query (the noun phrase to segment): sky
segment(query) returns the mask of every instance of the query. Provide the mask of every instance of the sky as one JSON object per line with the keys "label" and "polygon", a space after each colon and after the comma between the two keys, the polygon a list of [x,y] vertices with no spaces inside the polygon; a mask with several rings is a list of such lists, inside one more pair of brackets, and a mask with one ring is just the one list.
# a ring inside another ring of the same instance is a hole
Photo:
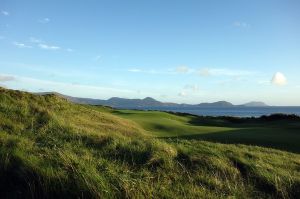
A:
{"label": "sky", "polygon": [[111,97],[140,98],[151,97],[164,102],[191,103],[211,102],[223,100],[238,104],[254,101],[262,101],[270,105],[284,105],[295,106],[300,104],[300,1],[296,0],[209,0],[150,0],[85,0],[43,0],[0,0],[0,86],[8,88],[36,92],[54,91],[73,96],[106,99]]}

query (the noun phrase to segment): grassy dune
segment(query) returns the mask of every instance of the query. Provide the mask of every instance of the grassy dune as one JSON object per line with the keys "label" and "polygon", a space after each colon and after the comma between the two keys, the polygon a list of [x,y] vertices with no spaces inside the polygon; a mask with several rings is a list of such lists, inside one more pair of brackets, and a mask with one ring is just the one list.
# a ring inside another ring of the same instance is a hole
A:
{"label": "grassy dune", "polygon": [[[180,139],[180,136],[197,135],[201,132],[213,133],[222,131],[230,132],[237,127],[228,127],[192,124],[191,116],[179,116],[165,113],[153,112],[144,113],[127,111],[115,111],[107,108],[78,105],[70,103],[63,99],[54,95],[38,96],[23,92],[7,90],[0,88],[0,198],[159,198],[297,198],[300,194],[300,155],[268,148],[242,145],[228,145],[195,140]],[[169,137],[176,136],[168,139],[158,139],[154,136]]]}

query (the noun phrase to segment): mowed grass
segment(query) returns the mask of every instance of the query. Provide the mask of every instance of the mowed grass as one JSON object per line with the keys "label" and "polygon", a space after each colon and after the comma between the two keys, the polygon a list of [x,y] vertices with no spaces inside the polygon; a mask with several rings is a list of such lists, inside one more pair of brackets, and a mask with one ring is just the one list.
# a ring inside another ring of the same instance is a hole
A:
{"label": "mowed grass", "polygon": [[115,110],[111,112],[118,116],[135,121],[143,127],[150,135],[154,135],[158,137],[179,137],[189,135],[197,135],[203,133],[212,133],[224,131],[228,131],[233,130],[233,128],[227,127],[205,126],[201,126],[193,125],[189,124],[190,118],[188,117],[179,116],[171,114],[165,112],[153,111],[146,111],[124,110]]}
{"label": "mowed grass", "polygon": [[284,120],[268,121],[263,122],[258,120],[243,121],[245,120],[236,118],[231,122],[228,118],[200,117],[187,114],[182,114],[178,115],[170,113],[155,111],[123,110],[114,110],[107,108],[105,111],[111,112],[115,115],[134,121],[144,128],[148,134],[157,137],[165,138],[176,137],[182,139],[204,140],[230,144],[245,144],[269,147],[300,153],[300,121],[288,121]]}
{"label": "mowed grass", "polygon": [[[297,198],[300,193],[300,155],[273,149],[242,145],[232,145],[213,143],[204,141],[181,139],[175,137],[167,139],[158,139],[151,135],[152,124],[147,128],[137,120],[118,117],[117,113],[111,114],[114,110],[103,107],[95,107],[72,104],[61,98],[54,95],[38,96],[23,92],[4,89],[0,88],[0,198]],[[164,113],[160,113],[178,122],[178,128],[183,123],[187,124],[191,121],[183,117]],[[154,131],[156,127],[152,130],[158,135],[165,131]],[[204,125],[198,128],[211,128]],[[151,117],[143,121],[151,120]]]}

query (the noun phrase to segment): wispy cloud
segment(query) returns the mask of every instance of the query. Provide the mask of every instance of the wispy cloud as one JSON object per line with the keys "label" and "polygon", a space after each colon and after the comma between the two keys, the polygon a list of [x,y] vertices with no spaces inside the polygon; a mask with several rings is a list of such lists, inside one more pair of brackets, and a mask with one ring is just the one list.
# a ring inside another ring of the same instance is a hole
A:
{"label": "wispy cloud", "polygon": [[10,75],[1,75],[0,73],[0,82],[14,81],[15,79],[15,77]]}
{"label": "wispy cloud", "polygon": [[97,62],[100,61],[101,61],[102,57],[101,55],[98,55],[94,57],[93,60]]}
{"label": "wispy cloud", "polygon": [[199,91],[199,87],[198,84],[188,84],[184,86],[185,91],[186,90],[190,90],[194,92],[195,92]]}
{"label": "wispy cloud", "polygon": [[5,16],[9,16],[11,14],[7,11],[3,10],[2,9],[1,14]]}
{"label": "wispy cloud", "polygon": [[0,68],[3,67],[8,67],[14,70],[18,70],[21,69],[31,73],[38,73],[43,74],[48,76],[57,77],[70,78],[70,77],[78,79],[85,78],[97,78],[99,74],[96,74],[93,72],[85,70],[75,70],[75,69],[71,71],[68,69],[63,69],[63,67],[58,67],[43,65],[38,65],[26,63],[12,62],[4,62],[0,61]]}
{"label": "wispy cloud", "polygon": [[38,22],[41,23],[45,24],[50,22],[50,19],[48,18],[42,18],[44,19],[39,19]]}
{"label": "wispy cloud", "polygon": [[35,43],[39,43],[37,44],[43,43],[43,41],[34,37],[30,37],[29,40],[30,42]]}
{"label": "wispy cloud", "polygon": [[8,87],[4,84],[7,82],[15,81],[16,80],[14,76],[10,75],[8,75],[0,74],[0,87],[6,88]]}
{"label": "wispy cloud", "polygon": [[178,93],[178,96],[183,97],[184,97],[188,94],[184,91],[180,91],[182,92]]}
{"label": "wispy cloud", "polygon": [[138,73],[143,71],[141,69],[133,68],[132,69],[128,69],[129,73],[130,72]]}
{"label": "wispy cloud", "polygon": [[206,69],[202,69],[198,70],[197,74],[201,76],[236,76],[234,77],[243,76],[247,76],[256,74],[256,72],[255,71],[239,70],[223,68],[204,68]]}
{"label": "wispy cloud", "polygon": [[133,68],[127,69],[128,72],[137,73],[153,74],[168,75],[173,75],[184,74],[189,75],[210,76],[221,77],[221,76],[234,78],[236,79],[241,77],[254,75],[258,73],[257,71],[240,70],[225,68],[203,68],[201,69],[191,68],[187,66],[179,66],[179,67],[167,70],[159,69],[160,70],[151,69],[147,69],[147,70],[139,68]]}
{"label": "wispy cloud", "polygon": [[60,49],[64,50],[68,52],[73,52],[74,50],[70,48],[63,48],[59,46],[52,45],[46,44],[48,43],[38,38],[34,37],[30,37],[29,40],[32,44],[36,45],[40,48],[46,50],[60,50]]}
{"label": "wispy cloud", "polygon": [[40,44],[38,45],[41,49],[50,50],[58,50],[62,48],[58,46],[53,46],[44,44]]}
{"label": "wispy cloud", "polygon": [[259,80],[256,82],[260,85],[270,85],[270,81],[264,80]]}
{"label": "wispy cloud", "polygon": [[152,74],[168,75],[173,74],[169,71],[157,70],[153,69],[149,69],[145,70],[146,69],[133,68],[131,68],[126,71],[133,73],[139,73],[150,74],[154,75]]}
{"label": "wispy cloud", "polygon": [[273,85],[282,86],[286,85],[287,83],[287,79],[284,74],[280,72],[276,72],[273,76],[271,80],[271,82]]}
{"label": "wispy cloud", "polygon": [[204,68],[203,69],[199,69],[197,73],[199,74],[197,75],[204,76],[208,76],[212,75],[210,69]]}
{"label": "wispy cloud", "polygon": [[234,21],[232,25],[235,27],[242,28],[250,28],[251,26],[251,25],[245,22],[241,21],[235,21],[235,23]]}
{"label": "wispy cloud", "polygon": [[99,99],[104,98],[108,98],[112,96],[122,96],[120,97],[130,96],[134,94],[136,94],[136,90],[131,90],[119,88],[109,87],[107,87],[92,85],[77,84],[64,82],[44,80],[22,76],[15,76],[15,78],[18,82],[18,85],[16,85],[16,88],[21,87],[26,84],[29,89],[30,87],[30,91],[37,91],[41,89],[45,91],[54,91],[69,95],[81,97],[79,95],[86,97],[98,98]]}
{"label": "wispy cloud", "polygon": [[182,65],[184,66],[178,66],[175,71],[178,73],[186,73],[190,72],[191,69],[189,67]]}
{"label": "wispy cloud", "polygon": [[13,42],[13,45],[17,46],[19,48],[32,48],[32,46],[24,44],[25,43]]}

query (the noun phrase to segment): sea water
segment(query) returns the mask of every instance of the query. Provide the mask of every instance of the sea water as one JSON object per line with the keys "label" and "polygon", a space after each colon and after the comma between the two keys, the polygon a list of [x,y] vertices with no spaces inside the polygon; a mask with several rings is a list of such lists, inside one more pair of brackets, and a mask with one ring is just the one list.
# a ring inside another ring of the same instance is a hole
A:
{"label": "sea water", "polygon": [[[196,115],[211,116],[225,116],[246,117],[259,117],[263,115],[268,115],[277,113],[290,114],[295,114],[300,116],[300,107],[294,107],[290,106],[286,107],[282,106],[270,106],[266,107],[192,107],[194,108],[186,107],[152,107],[134,108],[136,109],[149,110],[153,110],[170,111],[175,112],[188,113]],[[127,107],[122,107],[125,108]]]}

